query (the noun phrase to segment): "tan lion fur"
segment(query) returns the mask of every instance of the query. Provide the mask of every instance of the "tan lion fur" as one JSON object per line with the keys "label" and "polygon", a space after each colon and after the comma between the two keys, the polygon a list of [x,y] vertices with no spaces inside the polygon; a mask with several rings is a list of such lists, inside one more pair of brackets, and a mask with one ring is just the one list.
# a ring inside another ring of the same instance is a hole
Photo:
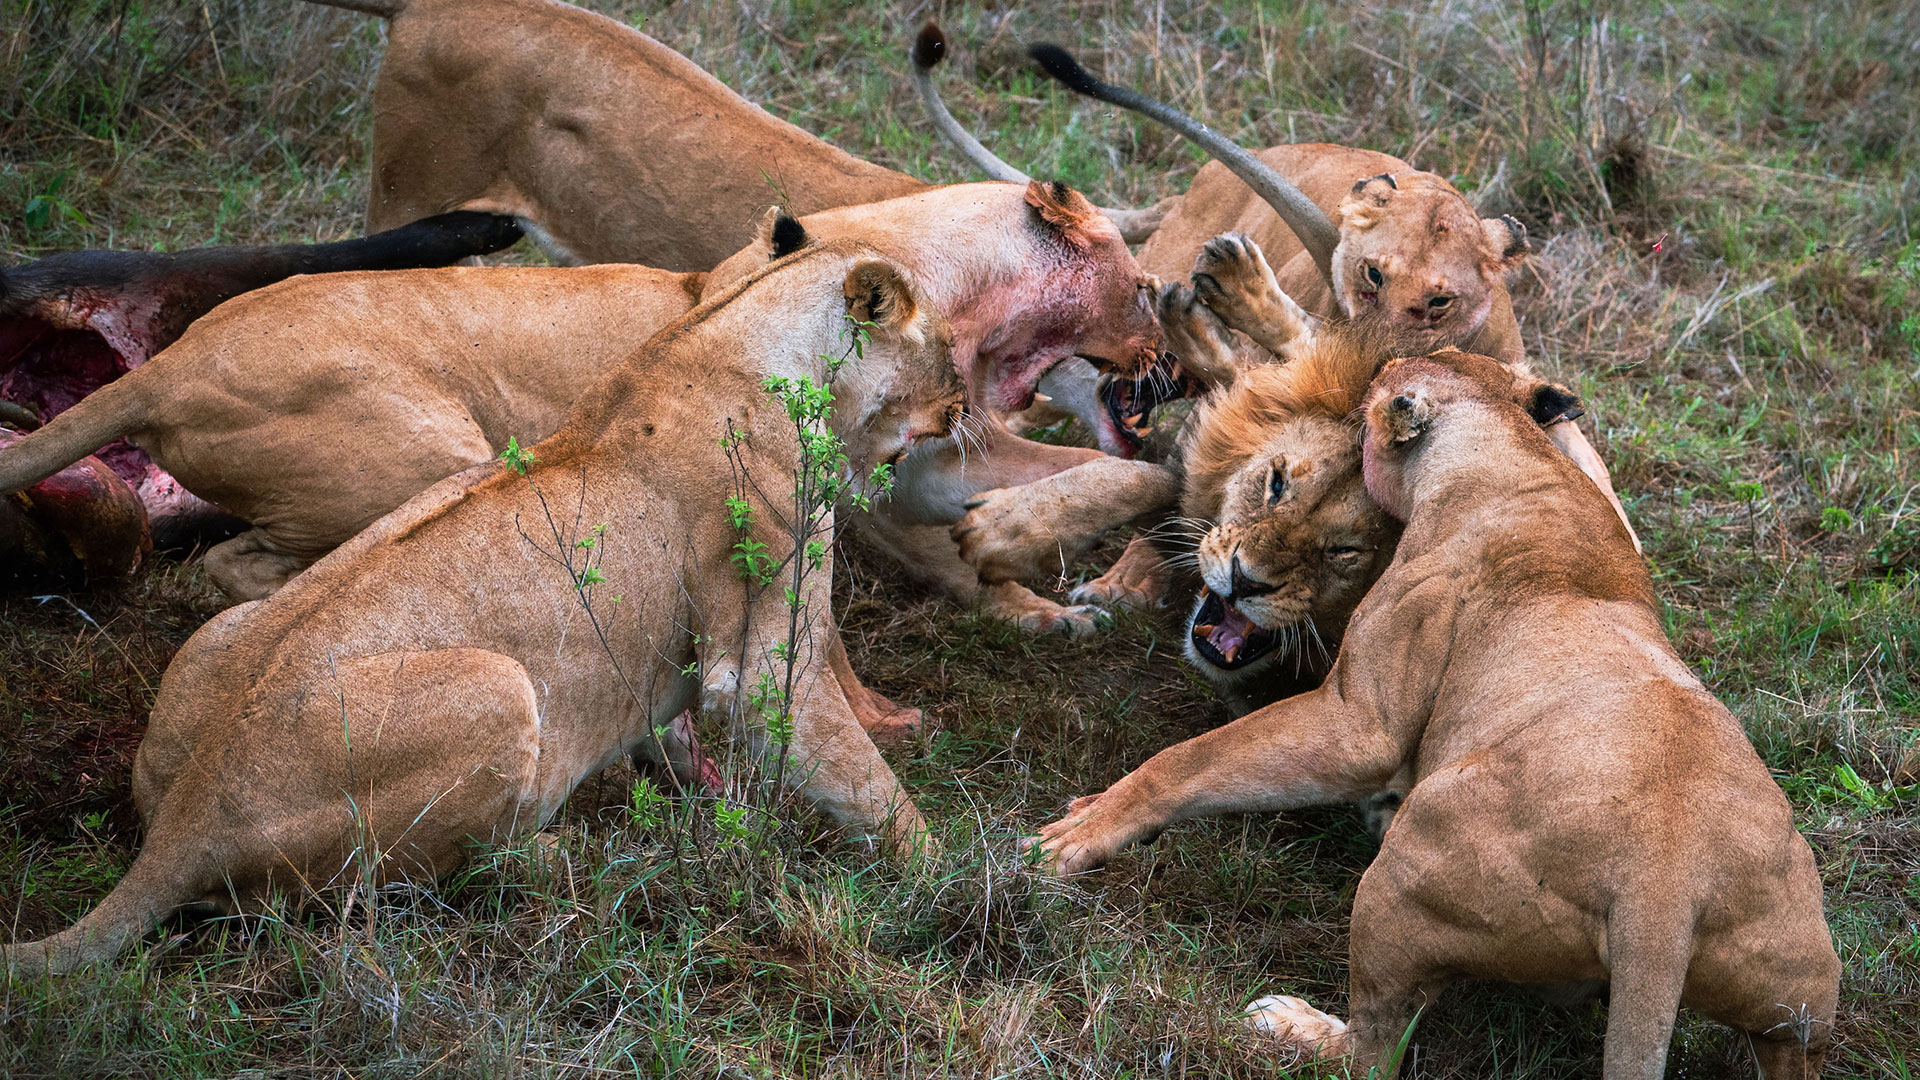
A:
{"label": "tan lion fur", "polygon": [[1349,1030],[1291,998],[1260,1001],[1255,1022],[1326,1056],[1351,1052],[1353,1074],[1394,1075],[1393,1050],[1419,1010],[1461,977],[1539,984],[1610,983],[1604,1075],[1610,1080],[1660,1078],[1678,1006],[1690,1006],[1747,1034],[1766,1080],[1817,1076],[1831,1034],[1840,968],[1822,912],[1821,879],[1787,802],[1732,714],[1703,687],[1667,642],[1650,575],[1610,504],[1512,399],[1513,373],[1490,358],[1451,353],[1390,364],[1376,379],[1366,404],[1365,481],[1378,502],[1408,515],[1393,562],[1356,611],[1333,669],[1321,685],[1162,752],[1101,794],[1079,799],[1036,840],[1043,862],[1063,875],[1090,869],[1179,820],[1363,798],[1409,766],[1416,781],[1353,897]]}
{"label": "tan lion fur", "polygon": [[618,264],[578,268],[454,268],[300,276],[236,297],[198,320],[173,345],[0,453],[0,492],[15,490],[124,435],[194,493],[250,523],[251,529],[210,549],[206,565],[214,583],[236,601],[260,599],[375,520],[441,478],[493,458],[511,437],[526,445],[552,434],[574,401],[610,368],[694,306],[705,277]]}
{"label": "tan lion fur", "polygon": [[751,241],[758,210],[780,203],[797,214],[905,195],[929,187],[915,178],[856,158],[740,97],[678,52],[619,22],[554,0],[394,0],[371,7],[348,0],[315,0],[383,15],[389,20],[387,47],[374,88],[372,183],[368,219],[378,230],[449,209],[467,208],[514,216],[558,259],[579,262],[635,262],[688,272],[709,269]]}
{"label": "tan lion fur", "polygon": [[[849,351],[848,319],[872,321],[872,341],[836,375],[832,424],[858,474],[948,430],[962,399],[944,322],[896,268],[859,245],[832,243],[790,255],[700,307],[600,380],[554,436],[533,446],[526,476],[498,461],[446,479],[379,521],[267,599],[227,610],[190,638],[166,672],[134,770],[134,797],[145,824],[145,844],[127,874],[98,907],[68,931],[5,951],[6,968],[61,970],[110,957],[183,906],[251,909],[272,891],[440,875],[465,860],[470,842],[497,842],[541,826],[581,781],[631,753],[670,762],[682,778],[693,770],[689,745],[656,735],[690,705],[744,742],[746,756],[779,770],[764,718],[742,693],[775,667],[790,631],[789,587],[800,604],[790,757],[780,775],[836,822],[878,832],[898,851],[921,843],[922,819],[859,725],[832,671],[831,556],[803,581],[749,589],[732,560],[740,536],[728,498],[743,496],[755,511],[749,535],[775,560],[801,556],[780,517],[792,512],[799,452],[792,421],[762,385],[769,376],[826,378],[827,359]],[[605,580],[582,585],[588,565]]]}
{"label": "tan lion fur", "polygon": [[[1503,276],[1524,258],[1524,232],[1515,235],[1512,219],[1482,219],[1452,184],[1388,154],[1330,144],[1296,144],[1271,147],[1256,155],[1331,216],[1341,235],[1332,262],[1332,287],[1293,231],[1253,191],[1216,161],[1203,166],[1138,255],[1144,271],[1168,281],[1183,280],[1208,240],[1228,231],[1246,234],[1262,248],[1282,291],[1319,317],[1380,318],[1396,331],[1419,333],[1421,353],[1449,344],[1513,363],[1525,352]],[[1436,296],[1450,297],[1447,314],[1434,321],[1426,304]],[[1364,276],[1370,264],[1383,272],[1385,287],[1372,291]],[[1416,320],[1408,311],[1415,307],[1430,313]],[[1392,185],[1372,178],[1390,174]]]}

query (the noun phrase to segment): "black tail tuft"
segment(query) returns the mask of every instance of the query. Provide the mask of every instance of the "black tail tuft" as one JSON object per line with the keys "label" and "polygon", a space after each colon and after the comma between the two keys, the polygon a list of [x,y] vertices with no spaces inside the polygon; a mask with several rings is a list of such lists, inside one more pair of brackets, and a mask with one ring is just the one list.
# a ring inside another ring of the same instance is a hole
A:
{"label": "black tail tuft", "polygon": [[918,70],[927,72],[942,62],[946,54],[948,46],[944,33],[934,21],[929,20],[920,31],[915,41],[912,52],[912,60]]}
{"label": "black tail tuft", "polygon": [[771,234],[772,251],[771,258],[780,258],[799,250],[811,241],[802,223],[782,209],[775,220]]}
{"label": "black tail tuft", "polygon": [[451,246],[469,248],[471,254],[487,254],[510,246],[523,236],[523,228],[514,217],[474,211],[453,211],[423,219],[407,227],[427,235],[438,234]]}
{"label": "black tail tuft", "polygon": [[1031,45],[1027,53],[1049,76],[1076,92],[1088,96],[1101,97],[1105,85],[1080,65],[1067,50],[1057,45],[1046,43]]}

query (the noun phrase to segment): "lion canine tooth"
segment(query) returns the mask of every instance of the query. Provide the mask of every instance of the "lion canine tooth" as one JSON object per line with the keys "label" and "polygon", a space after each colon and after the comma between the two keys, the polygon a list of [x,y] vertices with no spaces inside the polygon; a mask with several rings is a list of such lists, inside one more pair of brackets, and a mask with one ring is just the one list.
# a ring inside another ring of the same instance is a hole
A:
{"label": "lion canine tooth", "polygon": [[1192,629],[1192,633],[1199,636],[1204,637],[1210,636],[1217,626],[1210,624],[1208,625],[1195,625]]}

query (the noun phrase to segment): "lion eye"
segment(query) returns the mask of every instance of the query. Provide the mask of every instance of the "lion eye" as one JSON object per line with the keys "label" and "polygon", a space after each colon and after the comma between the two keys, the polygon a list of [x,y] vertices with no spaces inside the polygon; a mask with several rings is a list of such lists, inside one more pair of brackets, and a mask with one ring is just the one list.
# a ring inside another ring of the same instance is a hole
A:
{"label": "lion eye", "polygon": [[1384,278],[1381,272],[1376,266],[1368,265],[1365,271],[1366,277],[1370,284],[1377,288],[1383,284]]}
{"label": "lion eye", "polygon": [[1271,468],[1268,489],[1268,500],[1270,504],[1279,501],[1286,493],[1286,480],[1281,467],[1276,465]]}
{"label": "lion eye", "polygon": [[1361,554],[1361,548],[1342,546],[1328,548],[1327,553],[1330,557],[1344,560],[1354,558]]}
{"label": "lion eye", "polygon": [[1448,296],[1437,296],[1430,299],[1428,303],[1429,308],[1438,309],[1444,308],[1450,304],[1453,298]]}

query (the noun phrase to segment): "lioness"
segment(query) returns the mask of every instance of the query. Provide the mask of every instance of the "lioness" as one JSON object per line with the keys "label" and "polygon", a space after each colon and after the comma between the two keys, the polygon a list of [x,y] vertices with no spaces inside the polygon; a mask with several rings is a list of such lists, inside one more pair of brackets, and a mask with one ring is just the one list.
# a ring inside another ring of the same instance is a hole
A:
{"label": "lioness", "polygon": [[[1524,260],[1528,249],[1525,228],[1511,216],[1482,219],[1448,181],[1386,154],[1331,144],[1282,145],[1254,154],[1164,103],[1095,78],[1059,46],[1040,44],[1029,52],[1046,73],[1075,92],[1149,116],[1199,145],[1217,159],[1202,168],[1184,196],[1161,203],[1165,218],[1140,251],[1140,263],[1148,273],[1173,282],[1186,272],[1208,239],[1230,231],[1253,237],[1270,258],[1281,289],[1315,315],[1382,320],[1396,331],[1412,335],[1421,352],[1452,344],[1512,363],[1523,357],[1523,346],[1503,277]],[[976,165],[1011,170],[948,119],[938,126]],[[923,98],[942,115],[946,114],[925,72],[945,51],[920,48],[914,54]]]}
{"label": "lioness", "polygon": [[1355,1072],[1398,1070],[1392,1051],[1419,1008],[1457,977],[1537,983],[1611,982],[1605,1070],[1608,1077],[1661,1077],[1677,1006],[1685,1004],[1746,1032],[1767,1080],[1816,1075],[1829,1040],[1839,975],[1811,850],[1794,830],[1791,809],[1734,718],[1693,676],[1665,638],[1649,574],[1609,505],[1510,399],[1510,374],[1490,359],[1454,352],[1391,364],[1376,380],[1366,403],[1365,480],[1374,500],[1407,523],[1391,566],[1356,610],[1344,645],[1325,684],[1162,752],[1102,794],[1079,799],[1034,842],[1043,861],[1061,874],[1090,869],[1180,819],[1231,812],[1280,809],[1364,796],[1409,764],[1417,779],[1353,899],[1350,1028],[1292,998],[1255,1002],[1255,1024],[1331,1055],[1351,1052]]}
{"label": "lioness", "polygon": [[[447,209],[483,209],[516,217],[557,260],[580,262],[633,262],[685,271],[707,270],[752,241],[755,211],[778,201],[796,215],[912,194],[930,187],[916,178],[858,159],[748,102],[671,48],[615,21],[554,0],[314,0],[388,19],[388,44],[374,92],[373,178],[368,220],[377,228]],[[1138,240],[1159,221],[1153,212],[1113,211],[1114,220]]]}
{"label": "lioness", "polygon": [[[986,490],[1091,492],[1104,501],[1103,514],[1171,502],[1177,490],[1174,474],[1159,466],[1107,456],[1097,450],[1044,444],[1017,437],[990,418],[1030,405],[1042,375],[1077,353],[1127,377],[1147,369],[1156,357],[1160,334],[1152,305],[1154,285],[1140,274],[1117,230],[1084,196],[1060,183],[956,185],[868,205],[825,211],[799,219],[807,234],[867,242],[907,268],[954,327],[954,355],[982,423],[971,425],[955,440],[924,446],[902,463],[892,499],[855,519],[861,533],[911,575],[966,601],[978,598],[989,613],[1032,628],[1085,632],[1095,624],[1092,609],[1062,606],[1035,594],[1025,583],[1058,577],[1064,558],[1099,535],[1075,529],[1071,514],[1054,515],[1063,526],[1041,540],[1042,555],[1001,562],[988,557],[964,561],[948,530]],[[710,289],[757,265],[779,246],[775,229],[766,228],[751,246],[713,270]]]}
{"label": "lioness", "polygon": [[[1169,290],[1160,295],[1159,313],[1166,346],[1187,372],[1210,373],[1218,394],[1238,404],[1224,412],[1198,411],[1183,430],[1179,464],[1199,453],[1203,472],[1256,459],[1261,444],[1286,430],[1293,439],[1292,465],[1317,472],[1315,501],[1300,504],[1313,513],[1350,503],[1320,504],[1318,497],[1337,488],[1358,495],[1358,441],[1346,421],[1375,370],[1396,348],[1416,352],[1422,339],[1396,334],[1376,321],[1345,322],[1330,344],[1320,339],[1322,323],[1301,311],[1277,286],[1257,244],[1239,234],[1224,234],[1204,246],[1191,272],[1203,302],[1168,304]],[[1151,502],[1159,488],[1114,489],[1103,477],[1069,488],[1053,479],[1023,487],[981,492],[954,531],[968,560],[1013,567],[1058,558],[1062,549],[1076,552],[1104,531],[1172,509],[1173,497]],[[1294,667],[1295,678],[1282,678],[1276,688],[1313,683],[1331,660],[1331,644],[1364,583],[1325,609],[1308,599],[1296,611],[1318,610],[1331,617],[1317,626],[1331,637],[1309,636],[1296,642],[1308,651],[1271,652],[1293,621],[1249,625],[1231,604],[1199,621],[1212,629],[1190,653],[1238,711],[1262,703],[1281,667]],[[1158,544],[1144,537],[1134,539],[1107,573],[1072,590],[1068,599],[1076,603],[1148,607],[1163,603],[1170,577]],[[1618,507],[1607,470],[1576,425],[1555,422],[1549,436]],[[1186,487],[1184,527],[1220,522],[1219,488],[1206,480]],[[1271,370],[1273,356],[1295,357],[1278,375],[1262,374],[1244,394],[1233,393],[1235,373]],[[1285,553],[1285,560],[1318,559],[1310,530],[1290,535],[1306,547]],[[1266,359],[1251,358],[1227,332],[1232,329],[1266,345]],[[1247,414],[1262,416],[1263,426],[1217,422]],[[1356,518],[1336,515],[1363,534],[1373,530]],[[1268,600],[1260,605],[1268,613],[1279,610]],[[1273,574],[1281,574],[1281,563],[1269,561]],[[1259,635],[1261,625],[1280,634]]]}
{"label": "lioness", "polygon": [[[0,271],[0,422],[28,431],[60,414],[100,386],[137,367],[176,340],[192,322],[230,298],[298,274],[440,266],[512,245],[522,234],[511,218],[457,211],[410,223],[375,235],[328,243],[248,247],[220,246],[169,252],[90,250],[59,253]],[[151,539],[160,546],[186,546],[226,526],[225,515],[189,493],[135,447],[116,442],[99,456],[134,491],[148,520],[128,540],[135,549]],[[92,489],[101,493],[100,526],[127,516],[125,508],[84,470],[53,484],[75,493]],[[31,555],[0,539],[0,557]],[[93,547],[129,547],[108,542]]]}
{"label": "lioness", "polygon": [[178,341],[0,452],[0,494],[19,490],[122,437],[193,493],[250,523],[250,529],[209,549],[205,563],[211,580],[236,602],[262,598],[375,520],[440,479],[495,456],[512,436],[529,442],[554,432],[573,403],[607,370],[694,305],[705,276],[609,264],[582,268],[452,268],[301,276],[237,297],[196,321]]}
{"label": "lioness", "polygon": [[[166,672],[135,767],[135,796],[147,841],[125,877],[96,909],[62,934],[6,950],[6,967],[64,969],[113,955],[170,913],[192,906],[249,907],[273,888],[316,889],[351,876],[429,878],[461,863],[469,841],[492,842],[540,826],[582,780],[629,753],[670,758],[683,776],[692,768],[683,743],[658,744],[653,731],[690,704],[728,721],[754,757],[787,755],[781,774],[836,821],[880,831],[895,850],[914,847],[925,829],[919,814],[857,723],[824,658],[837,639],[828,611],[833,564],[825,549],[802,581],[783,571],[773,589],[748,588],[734,562],[742,538],[765,544],[767,558],[813,560],[778,523],[794,510],[799,452],[794,420],[762,385],[771,376],[826,382],[836,359],[851,353],[850,320],[871,323],[871,342],[834,377],[831,426],[859,474],[948,429],[962,399],[943,322],[897,268],[856,244],[817,245],[773,264],[703,305],[611,372],[578,404],[559,433],[533,446],[526,476],[502,461],[445,480],[376,523],[268,599],[227,610],[193,635]],[[741,707],[739,693],[786,656],[794,657],[792,745],[773,747],[760,709]],[[601,610],[590,625],[583,594]]]}

